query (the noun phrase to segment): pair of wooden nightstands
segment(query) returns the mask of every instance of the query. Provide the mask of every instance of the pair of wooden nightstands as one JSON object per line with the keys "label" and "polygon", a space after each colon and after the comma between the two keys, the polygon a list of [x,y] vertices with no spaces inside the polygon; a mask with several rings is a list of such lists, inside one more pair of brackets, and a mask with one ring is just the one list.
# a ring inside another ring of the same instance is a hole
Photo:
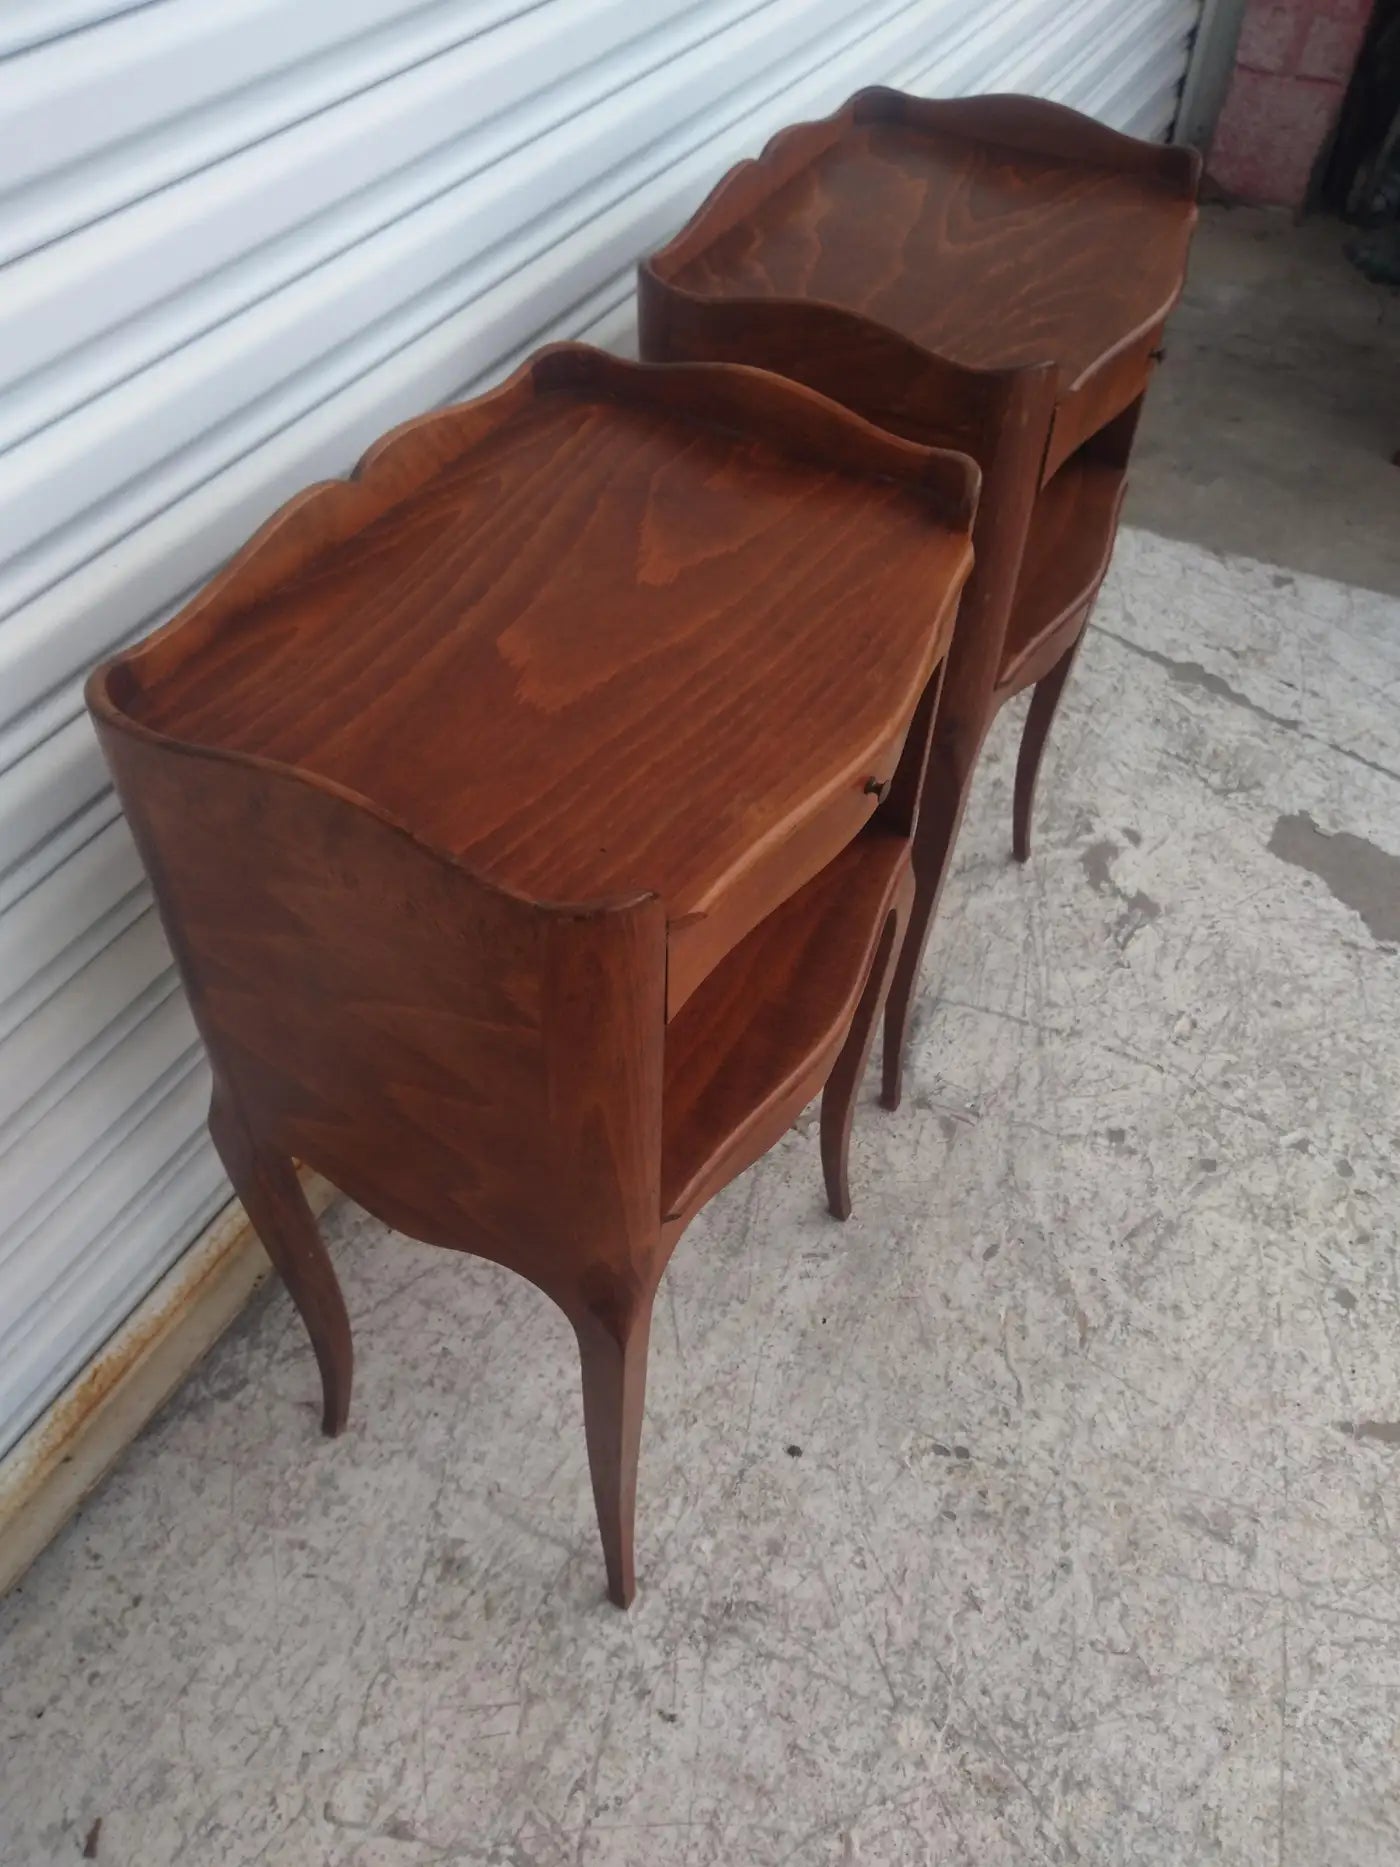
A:
{"label": "pair of wooden nightstands", "polygon": [[326,1430],[345,1424],[352,1371],[347,1311],[292,1163],[307,1161],[398,1231],[509,1265],[567,1313],[580,1343],[587,1443],[612,1600],[632,1599],[634,1508],[650,1310],[663,1268],[689,1220],[822,1092],[821,1150],[831,1210],[847,1213],[846,1160],[855,1096],[886,997],[885,1101],[897,1103],[904,1025],[980,740],[1003,699],[1035,684],[1017,782],[1016,850],[1025,856],[1031,793],[1049,721],[1109,555],[1135,417],[1181,275],[1194,210],[1195,158],[1133,142],[1052,105],[1011,98],[937,104],[867,91],[827,122],[790,130],[724,181],[682,235],[641,270],[643,365],[568,345],[542,352],[492,395],[412,421],[377,445],[354,474],[293,500],[177,619],[92,675],[88,697],[214,1068],[211,1130],[238,1193],[305,1319],[322,1373]]}

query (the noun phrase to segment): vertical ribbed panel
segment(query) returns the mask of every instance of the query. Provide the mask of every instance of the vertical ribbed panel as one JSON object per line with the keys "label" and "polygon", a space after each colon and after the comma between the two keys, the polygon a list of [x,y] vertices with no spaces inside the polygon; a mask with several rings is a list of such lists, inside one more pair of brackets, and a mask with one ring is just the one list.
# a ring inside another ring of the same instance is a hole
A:
{"label": "vertical ribbed panel", "polygon": [[0,912],[0,1451],[39,1414],[229,1196],[201,1129],[208,1082],[138,866],[81,708],[81,679],[95,660],[176,608],[277,505],[311,479],[345,471],[379,432],[406,416],[488,383],[537,342],[564,335],[629,344],[634,261],[673,232],[723,170],[786,122],[827,112],[859,85],[882,81],[937,95],[1008,88],[1045,93],[1147,137],[1169,129],[1198,0],[649,0],[200,0],[12,0],[0,13]]}

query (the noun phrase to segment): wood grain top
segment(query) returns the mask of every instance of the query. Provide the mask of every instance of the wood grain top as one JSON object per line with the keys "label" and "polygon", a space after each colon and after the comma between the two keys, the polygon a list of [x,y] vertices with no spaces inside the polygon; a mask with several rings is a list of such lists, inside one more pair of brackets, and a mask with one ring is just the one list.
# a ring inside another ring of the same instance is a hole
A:
{"label": "wood grain top", "polygon": [[670,286],[700,296],[816,299],[862,314],[958,365],[989,371],[1054,362],[1070,389],[1121,346],[1161,321],[1178,295],[1194,213],[1195,157],[1116,135],[1074,113],[1035,99],[989,98],[940,103],[880,92],[862,94],[826,123],[796,126],[725,179],[679,239],[648,263]]}
{"label": "wood grain top", "polygon": [[[355,792],[498,885],[540,901],[585,902],[648,890],[661,896],[672,920],[694,914],[836,789],[860,782],[864,765],[908,717],[945,643],[970,556],[971,468],[956,466],[964,507],[947,523],[948,481],[936,453],[886,438],[808,391],[742,369],[629,366],[571,347],[478,404],[428,417],[372,455],[361,479],[396,482],[393,497],[334,482],[276,520],[204,600],[119,664],[109,694],[139,727],[188,743],[278,761]],[[299,554],[287,539],[304,524],[315,548]]]}

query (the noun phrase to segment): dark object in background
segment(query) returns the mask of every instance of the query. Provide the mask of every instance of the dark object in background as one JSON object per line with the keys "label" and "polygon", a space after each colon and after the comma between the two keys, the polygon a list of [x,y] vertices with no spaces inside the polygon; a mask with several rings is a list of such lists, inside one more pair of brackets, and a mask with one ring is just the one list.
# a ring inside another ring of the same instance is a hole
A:
{"label": "dark object in background", "polygon": [[1349,88],[1321,187],[1322,204],[1367,231],[1347,243],[1346,256],[1368,278],[1378,283],[1400,286],[1400,0],[1378,0]]}
{"label": "dark object in background", "polygon": [[1322,206],[1363,227],[1385,226],[1400,219],[1400,0],[1378,0],[1346,97],[1321,184]]}
{"label": "dark object in background", "polygon": [[1347,258],[1372,282],[1400,288],[1400,222],[1388,226],[1372,230],[1349,243],[1344,250]]}

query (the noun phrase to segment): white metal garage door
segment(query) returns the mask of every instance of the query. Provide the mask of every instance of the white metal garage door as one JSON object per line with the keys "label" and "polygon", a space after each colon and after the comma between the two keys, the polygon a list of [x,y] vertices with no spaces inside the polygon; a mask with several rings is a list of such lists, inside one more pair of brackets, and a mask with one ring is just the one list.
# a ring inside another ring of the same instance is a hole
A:
{"label": "white metal garage door", "polygon": [[720,172],[786,121],[826,112],[858,86],[879,80],[935,95],[1008,88],[1054,96],[1144,136],[1164,135],[1172,117],[1198,0],[359,0],[11,0],[0,12],[0,1160],[0,1452],[40,1413],[229,1197],[202,1130],[207,1078],[136,861],[81,709],[81,678],[97,657],[171,612],[276,505],[310,479],[343,471],[386,426],[498,376],[524,349],[559,334],[628,343],[634,261],[683,221]]}

